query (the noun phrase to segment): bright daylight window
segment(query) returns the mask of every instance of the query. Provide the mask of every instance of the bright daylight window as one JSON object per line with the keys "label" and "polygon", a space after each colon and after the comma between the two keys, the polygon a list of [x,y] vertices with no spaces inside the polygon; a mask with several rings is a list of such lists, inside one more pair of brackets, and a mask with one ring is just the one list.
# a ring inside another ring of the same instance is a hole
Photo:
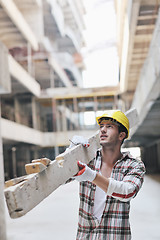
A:
{"label": "bright daylight window", "polygon": [[93,111],[87,111],[89,112],[84,112],[84,125],[95,125],[96,121],[95,117],[96,119],[95,112]]}

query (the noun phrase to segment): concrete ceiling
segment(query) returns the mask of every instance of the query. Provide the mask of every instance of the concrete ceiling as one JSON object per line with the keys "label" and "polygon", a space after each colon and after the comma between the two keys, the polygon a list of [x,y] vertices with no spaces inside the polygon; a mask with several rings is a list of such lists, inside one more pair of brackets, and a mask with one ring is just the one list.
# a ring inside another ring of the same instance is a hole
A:
{"label": "concrete ceiling", "polygon": [[1,41],[5,44],[8,49],[13,48],[17,46],[24,46],[26,43],[26,41],[22,34],[7,14],[3,7],[0,4],[0,41]]}
{"label": "concrete ceiling", "polygon": [[[160,89],[155,89],[156,87],[151,88],[151,84],[147,81],[151,81],[152,75],[150,75],[150,78],[145,75],[145,79],[143,76],[144,73],[150,65],[147,65],[146,59],[152,59],[153,55],[148,56],[150,50],[151,42],[153,38],[158,16],[160,4],[160,0],[140,0],[138,1],[132,1],[130,17],[129,31],[128,38],[128,50],[125,56],[125,53],[122,42],[121,42],[119,51],[121,55],[121,62],[120,87],[121,91],[120,96],[124,101],[126,108],[130,108],[132,105],[132,101],[136,98],[135,94],[140,84],[138,85],[139,82],[143,80],[143,88],[141,92],[139,90],[139,102],[136,100],[136,104],[140,105],[142,104],[141,100],[145,94],[143,91],[147,90],[150,86],[150,94],[147,96],[158,96],[153,98],[152,104],[150,104],[150,98],[143,103],[141,111],[137,113],[139,113],[140,123],[136,129],[133,133],[132,138],[125,143],[126,146],[148,146],[160,140]],[[123,39],[124,43],[127,37],[127,33],[123,28],[123,37],[120,39]],[[157,79],[154,83],[158,85],[158,74],[159,68],[157,68]],[[126,60],[125,65],[123,59],[126,55]],[[152,71],[148,71],[149,74],[154,74]],[[147,66],[144,69],[144,64]],[[154,63],[152,66],[154,70]],[[145,117],[143,116],[145,111]],[[140,108],[136,105],[135,107]],[[141,122],[141,117],[143,119]],[[127,48],[127,44],[125,47]],[[140,95],[142,96],[140,99]]]}
{"label": "concrete ceiling", "polygon": [[[12,56],[41,84],[42,90],[46,84],[48,88],[54,85],[54,87],[59,87],[65,86],[68,80],[68,86],[75,86],[79,84],[76,78],[71,74],[67,75],[63,69],[59,70],[63,73],[55,72],[57,71],[49,62],[48,57],[48,50],[43,42],[43,37],[48,38],[52,47],[49,51],[62,52],[67,52],[73,55],[78,53],[77,47],[74,43],[74,38],[70,39],[69,35],[61,33],[52,10],[52,5],[49,0],[43,0],[45,1],[37,0],[12,0],[11,2],[2,0],[0,0],[0,41],[2,41],[9,50]],[[65,24],[70,24],[71,29],[76,31],[74,33],[79,41],[79,45],[83,43],[83,39],[79,29],[77,26],[77,22],[70,5],[67,0],[65,5],[63,0],[62,13],[64,14]],[[20,84],[18,88],[18,82],[14,81],[13,80],[12,85],[13,89],[16,89],[22,92],[24,89]],[[35,16],[37,16],[42,20],[44,24],[39,24],[37,29],[35,32],[36,25]],[[54,68],[54,84],[51,84],[51,75]],[[63,82],[62,76],[64,77],[65,81]],[[14,87],[15,83],[17,85]],[[61,1],[58,2],[61,4]],[[37,46],[39,49],[38,51]]]}
{"label": "concrete ceiling", "polygon": [[153,33],[156,21],[158,14],[159,5],[155,4],[154,5],[154,1],[141,1],[140,6],[138,7],[136,23],[134,34],[132,37],[133,39],[132,45],[132,49],[130,49],[130,60],[128,66],[128,77],[127,75],[128,80],[127,87],[127,91],[134,91],[136,88],[137,83],[139,78],[141,69],[147,56],[148,52],[148,48],[149,48]]}
{"label": "concrete ceiling", "polygon": [[[160,2],[156,0],[149,1],[149,0],[141,0],[137,1],[132,1],[131,11],[130,15],[130,23],[127,30],[125,32],[125,24],[129,24],[124,22],[126,18],[125,15],[125,11],[124,11],[122,28],[121,32],[122,36],[119,44],[120,66],[120,83],[121,95],[123,99],[129,98],[128,99],[131,104],[136,88],[140,75],[141,70],[148,53],[149,48],[158,14],[159,7]],[[125,53],[127,48],[127,44],[126,39],[129,34],[128,45],[128,50],[126,56],[125,64],[123,60]],[[125,2],[129,5],[128,1],[123,1]]]}

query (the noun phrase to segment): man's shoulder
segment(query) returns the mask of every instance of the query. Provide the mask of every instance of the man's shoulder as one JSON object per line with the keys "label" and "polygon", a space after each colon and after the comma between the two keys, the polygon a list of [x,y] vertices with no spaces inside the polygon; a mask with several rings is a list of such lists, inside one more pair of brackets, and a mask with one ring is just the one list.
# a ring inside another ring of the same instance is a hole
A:
{"label": "man's shoulder", "polygon": [[125,163],[132,167],[135,167],[140,166],[144,168],[145,168],[144,163],[142,161],[139,157],[135,157],[129,152],[125,152],[127,153],[123,153],[123,159]]}

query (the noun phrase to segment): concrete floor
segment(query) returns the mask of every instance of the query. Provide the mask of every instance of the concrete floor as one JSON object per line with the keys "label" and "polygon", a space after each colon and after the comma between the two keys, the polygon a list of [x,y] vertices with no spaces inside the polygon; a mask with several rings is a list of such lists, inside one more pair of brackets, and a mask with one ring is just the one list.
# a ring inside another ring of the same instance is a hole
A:
{"label": "concrete floor", "polygon": [[[6,208],[6,212],[7,230],[8,240],[26,240],[30,239],[39,240],[75,240],[78,217],[78,207],[79,203],[78,194],[78,183],[75,181],[59,188],[46,199],[30,212],[24,216],[18,219],[11,219],[8,214],[7,207]],[[131,223],[133,240],[160,240],[160,176],[152,177],[154,176],[146,176],[144,184],[141,190],[135,199],[131,203],[131,210],[130,219]]]}

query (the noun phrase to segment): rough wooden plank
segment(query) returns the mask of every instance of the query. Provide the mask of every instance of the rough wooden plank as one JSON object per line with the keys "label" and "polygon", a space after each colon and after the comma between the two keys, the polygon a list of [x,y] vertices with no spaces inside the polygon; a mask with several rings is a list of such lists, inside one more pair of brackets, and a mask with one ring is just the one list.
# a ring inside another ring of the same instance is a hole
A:
{"label": "rough wooden plank", "polygon": [[25,165],[25,169],[27,174],[37,173],[41,172],[47,168],[45,165],[39,162],[35,162],[37,163],[33,163],[27,164]]}
{"label": "rough wooden plank", "polygon": [[45,166],[49,166],[49,165],[51,162],[51,160],[47,158],[40,158],[42,159],[38,159],[32,160],[32,163],[40,162],[41,163],[45,165]]}
{"label": "rough wooden plank", "polygon": [[11,179],[5,182],[5,188],[7,188],[11,186],[13,186],[17,184],[26,180],[27,180],[26,176],[21,176],[23,177],[19,177],[12,179]]}
{"label": "rough wooden plank", "polygon": [[51,162],[51,160],[47,158],[42,158],[40,159],[36,159],[31,161],[33,162],[25,165],[25,169],[27,174],[38,173],[44,170],[45,168],[46,170],[47,165],[48,167]]}
{"label": "rough wooden plank", "polygon": [[89,139],[90,147],[86,148],[81,145],[78,145],[60,155],[56,160],[52,161],[50,165],[43,171],[37,174],[33,174],[28,177],[27,181],[23,182],[7,188],[4,191],[9,212],[11,218],[17,218],[24,215],[32,209],[50,194],[61,185],[65,183],[67,180],[77,173],[78,170],[77,161],[80,160],[83,162],[87,163],[92,160],[95,156],[95,151],[100,147],[99,142],[99,136],[98,132]]}

